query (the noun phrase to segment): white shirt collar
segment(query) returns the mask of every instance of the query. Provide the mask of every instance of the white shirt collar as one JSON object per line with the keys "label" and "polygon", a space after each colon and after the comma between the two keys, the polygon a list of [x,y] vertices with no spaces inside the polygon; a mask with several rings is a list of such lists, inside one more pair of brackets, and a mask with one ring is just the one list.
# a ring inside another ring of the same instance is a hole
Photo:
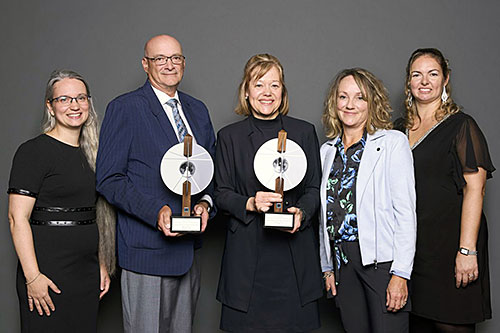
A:
{"label": "white shirt collar", "polygon": [[177,100],[180,105],[179,95],[178,97],[178,91],[176,90],[174,97],[170,97],[169,95],[162,91],[158,89],[151,85],[152,88],[155,94],[160,102],[162,106],[165,105],[166,102],[173,98]]}

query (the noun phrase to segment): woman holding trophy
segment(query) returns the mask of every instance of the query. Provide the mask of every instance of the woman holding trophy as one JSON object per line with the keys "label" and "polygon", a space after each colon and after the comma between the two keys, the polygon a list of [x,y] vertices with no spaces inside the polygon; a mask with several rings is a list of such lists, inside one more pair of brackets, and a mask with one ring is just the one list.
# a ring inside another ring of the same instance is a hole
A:
{"label": "woman holding trophy", "polygon": [[[320,167],[318,142],[314,126],[304,121],[288,117],[289,105],[282,66],[277,58],[268,54],[259,54],[250,58],[245,66],[244,75],[239,87],[238,102],[235,112],[247,118],[224,128],[219,132],[215,165],[215,198],[218,209],[229,215],[225,247],[217,296],[222,305],[221,329],[228,331],[309,331],[320,327],[317,299],[322,296],[322,286],[312,225],[319,206]],[[281,159],[273,165],[281,171],[277,181],[284,181],[285,194],[272,192],[262,184],[252,166],[259,164],[253,159],[261,146],[285,132],[288,139],[282,141],[284,151],[296,143],[305,154],[304,176],[296,186],[287,190],[290,180],[286,177],[280,178],[284,169],[295,167],[291,160]],[[264,216],[273,210],[273,206],[280,208],[284,214],[278,216],[286,219],[286,213],[292,214],[290,228],[267,228]]]}

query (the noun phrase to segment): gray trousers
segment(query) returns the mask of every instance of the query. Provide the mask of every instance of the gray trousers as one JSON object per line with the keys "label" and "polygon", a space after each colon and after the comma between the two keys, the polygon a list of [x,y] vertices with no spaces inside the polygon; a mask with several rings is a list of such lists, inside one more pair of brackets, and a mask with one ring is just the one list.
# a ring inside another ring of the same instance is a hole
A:
{"label": "gray trousers", "polygon": [[154,276],[137,273],[123,269],[121,276],[122,306],[124,331],[128,333],[138,333],[191,332],[195,311],[200,289],[200,274],[199,251],[195,251],[192,268],[184,275],[177,277]]}

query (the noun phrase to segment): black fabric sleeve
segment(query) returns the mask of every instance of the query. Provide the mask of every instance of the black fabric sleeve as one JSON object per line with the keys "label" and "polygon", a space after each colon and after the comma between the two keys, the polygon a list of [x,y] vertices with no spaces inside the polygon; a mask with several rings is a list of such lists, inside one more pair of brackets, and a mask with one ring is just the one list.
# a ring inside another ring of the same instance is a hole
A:
{"label": "black fabric sleeve", "polygon": [[215,163],[215,189],[214,193],[216,206],[221,209],[221,211],[228,213],[243,223],[247,224],[254,220],[254,214],[247,214],[246,205],[249,197],[236,192],[236,171],[234,152],[235,154],[235,148],[230,136],[226,136],[224,131],[219,131],[217,141]]}
{"label": "black fabric sleeve", "polygon": [[14,156],[10,176],[8,193],[12,193],[36,197],[39,192],[46,174],[46,168],[41,157],[41,153],[34,141],[28,141],[20,146]]}
{"label": "black fabric sleeve", "polygon": [[492,163],[489,152],[486,140],[483,134],[474,119],[467,116],[457,134],[455,146],[459,161],[460,162],[461,174],[468,172],[477,172],[479,166],[487,171],[487,178],[491,178],[492,174],[495,169]]}
{"label": "black fabric sleeve", "polygon": [[308,164],[307,168],[307,172],[304,178],[305,186],[303,195],[298,200],[296,206],[301,209],[302,209],[305,214],[305,219],[299,229],[302,230],[311,225],[313,217],[317,216],[316,213],[319,209],[320,205],[320,198],[319,189],[321,181],[321,166],[319,150],[319,144],[314,126],[311,124],[305,133],[307,133],[307,146],[303,147],[306,155]]}

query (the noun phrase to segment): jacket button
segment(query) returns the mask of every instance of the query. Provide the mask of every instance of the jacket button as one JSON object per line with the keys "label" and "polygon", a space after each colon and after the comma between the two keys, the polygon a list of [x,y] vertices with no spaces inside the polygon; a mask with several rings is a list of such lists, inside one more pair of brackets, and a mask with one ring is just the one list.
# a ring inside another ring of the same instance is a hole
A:
{"label": "jacket button", "polygon": [[377,151],[380,151],[380,147],[379,148],[378,146]]}
{"label": "jacket button", "polygon": [[288,207],[289,203],[288,200],[287,202],[286,200],[285,205],[287,205]]}

